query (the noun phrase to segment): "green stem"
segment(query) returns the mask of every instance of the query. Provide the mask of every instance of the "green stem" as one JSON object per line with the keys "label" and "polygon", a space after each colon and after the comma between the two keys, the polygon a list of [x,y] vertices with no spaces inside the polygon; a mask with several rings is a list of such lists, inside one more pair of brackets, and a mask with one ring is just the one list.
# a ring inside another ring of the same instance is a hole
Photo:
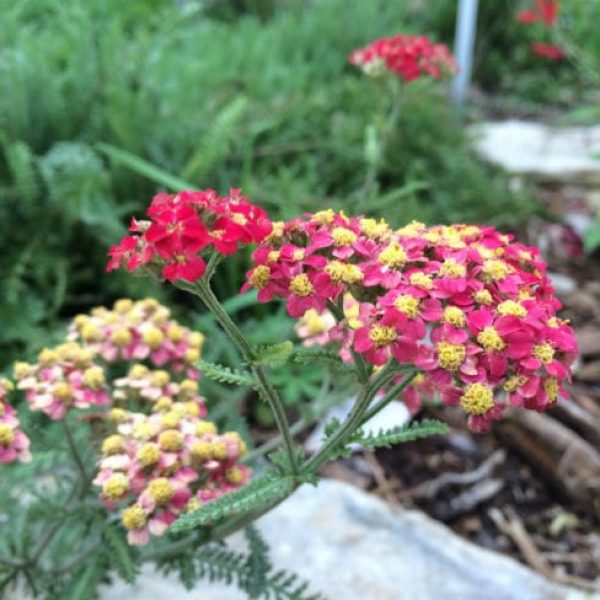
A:
{"label": "green stem", "polygon": [[74,438],[65,418],[63,421],[63,425],[69,449],[80,475],[79,492],[80,497],[83,497],[88,483],[88,476],[82,459],[77,448]]}
{"label": "green stem", "polygon": [[261,395],[269,404],[285,446],[291,469],[293,475],[298,473],[298,463],[289,424],[281,398],[268,379],[262,365],[253,364],[256,357],[254,351],[244,336],[223,308],[210,287],[209,283],[205,280],[200,280],[194,288],[196,293],[215,317],[230,339],[236,344],[244,359],[249,365],[258,383]]}
{"label": "green stem", "polygon": [[361,425],[365,423],[382,409],[401,393],[411,383],[418,373],[417,369],[407,373],[406,378],[388,390],[384,396],[377,402],[370,407],[364,414],[362,418]]}

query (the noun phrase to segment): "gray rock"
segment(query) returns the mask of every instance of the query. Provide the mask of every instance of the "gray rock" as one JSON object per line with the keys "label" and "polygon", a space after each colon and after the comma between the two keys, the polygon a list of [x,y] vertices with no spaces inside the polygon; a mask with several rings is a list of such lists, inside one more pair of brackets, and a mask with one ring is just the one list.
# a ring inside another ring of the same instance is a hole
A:
{"label": "gray rock", "polygon": [[516,120],[509,120],[504,122],[482,123],[472,127],[471,131],[475,136],[475,148],[484,159],[501,167],[513,174],[534,176],[544,179],[587,185],[597,185],[600,181],[600,126],[556,128],[539,123]]}
{"label": "gray rock", "polygon": [[[340,482],[325,480],[316,488],[304,486],[293,496],[257,523],[272,547],[272,558],[275,565],[295,572],[312,583],[313,588],[333,600],[479,600],[584,600],[599,599],[600,595],[585,594],[577,590],[552,583],[510,558],[482,549],[461,539],[446,527],[413,510],[395,511],[378,498]],[[238,590],[202,585],[189,594],[171,579],[160,579],[148,572],[139,586],[117,585],[103,591],[102,600],[128,599],[159,600],[175,598],[179,600],[237,600],[245,597]],[[239,544],[241,538],[234,536],[230,543]]]}

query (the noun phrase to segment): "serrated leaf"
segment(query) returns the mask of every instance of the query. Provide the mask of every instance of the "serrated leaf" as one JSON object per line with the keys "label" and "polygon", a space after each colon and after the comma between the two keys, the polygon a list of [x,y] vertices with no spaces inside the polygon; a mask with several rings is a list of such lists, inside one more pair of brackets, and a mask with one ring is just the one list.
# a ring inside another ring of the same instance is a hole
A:
{"label": "serrated leaf", "polygon": [[448,426],[444,423],[434,420],[424,420],[422,421],[413,423],[407,426],[403,426],[381,431],[375,434],[365,434],[359,438],[353,438],[365,449],[372,449],[380,447],[389,447],[395,444],[406,442],[435,435],[446,434],[449,430]]}
{"label": "serrated leaf", "polygon": [[272,567],[269,557],[269,549],[267,544],[257,528],[253,526],[249,526],[244,530],[249,547],[249,554],[246,562],[248,573],[245,588],[250,598],[258,598],[265,592],[265,588],[267,581],[267,575]]}
{"label": "serrated leaf", "polygon": [[218,364],[200,360],[197,364],[203,375],[209,379],[222,383],[252,388],[257,389],[258,385],[256,380],[252,374],[247,372],[223,366]]}
{"label": "serrated leaf", "polygon": [[127,543],[122,531],[118,530],[106,523],[101,524],[103,536],[109,546],[111,551],[108,555],[112,565],[113,565],[122,579],[129,583],[133,583],[137,577],[138,569],[133,556],[133,548]]}
{"label": "serrated leaf", "polygon": [[261,364],[271,366],[276,366],[282,364],[287,361],[292,354],[294,349],[293,343],[289,340],[280,343],[269,345],[258,346],[254,348],[255,356],[254,360],[251,362],[254,364]]}
{"label": "serrated leaf", "polygon": [[337,370],[349,372],[354,372],[354,367],[350,364],[344,362],[337,353],[323,349],[300,350],[295,352],[294,353],[292,358],[294,362],[301,364],[311,364],[317,362],[323,363],[324,362],[332,366]]}
{"label": "serrated leaf", "polygon": [[171,532],[178,532],[213,524],[225,518],[270,506],[290,495],[296,486],[292,478],[270,474],[255,479],[242,488],[232,492],[206,504],[200,508],[190,513],[182,515],[171,527]]}

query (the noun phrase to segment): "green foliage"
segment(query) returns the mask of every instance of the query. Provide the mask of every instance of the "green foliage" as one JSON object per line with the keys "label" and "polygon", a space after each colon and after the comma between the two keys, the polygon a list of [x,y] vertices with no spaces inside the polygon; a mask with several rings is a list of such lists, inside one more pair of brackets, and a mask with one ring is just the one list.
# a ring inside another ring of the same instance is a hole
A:
{"label": "green foliage", "polygon": [[232,385],[248,387],[252,389],[256,389],[257,385],[256,379],[249,373],[205,361],[200,361],[196,364],[202,371],[203,376],[215,381]]}
{"label": "green foliage", "polygon": [[291,477],[278,475],[273,473],[260,476],[255,478],[247,485],[205,505],[194,511],[181,515],[171,528],[174,533],[214,524],[225,518],[244,514],[256,511],[263,511],[290,495],[297,486]]}
{"label": "green foliage", "polygon": [[345,362],[341,359],[338,352],[329,351],[323,348],[307,348],[309,349],[296,350],[292,357],[293,361],[305,365],[310,365],[315,363],[331,365],[333,369],[345,372],[354,372],[354,369],[352,365]]}
{"label": "green foliage", "polygon": [[111,564],[123,580],[129,583],[134,582],[139,572],[139,566],[136,562],[136,553],[133,547],[128,544],[123,534],[123,528],[101,521],[102,540],[108,547],[110,551],[109,555]]}
{"label": "green foliage", "polygon": [[[377,433],[366,432],[361,429],[357,430],[345,441],[343,445],[333,449],[328,460],[333,460],[339,457],[347,457],[351,455],[351,444],[359,444],[364,450],[371,450],[381,447],[389,447],[393,445],[431,436],[448,433],[448,426],[444,423],[434,420],[426,419],[421,421],[385,430],[381,430]],[[325,431],[325,440],[329,439],[340,427],[339,419],[334,419],[327,424]]]}
{"label": "green foliage", "polygon": [[272,567],[268,553],[269,549],[268,546],[257,528],[251,525],[244,530],[249,547],[249,554],[246,562],[248,573],[246,584],[246,589],[250,598],[259,598],[264,591],[267,583],[267,576]]}
{"label": "green foliage", "polygon": [[[220,544],[209,544],[190,554],[180,557],[170,563],[158,563],[158,567],[167,572],[175,567],[181,574],[187,573],[187,583],[192,583],[201,578],[214,582],[222,582],[236,585],[246,592],[250,598],[263,598],[267,600],[324,600],[323,596],[308,592],[308,583],[303,582],[295,575],[282,570],[276,570],[272,568],[263,549],[259,549],[259,553],[256,558],[230,550]],[[248,536],[252,551],[256,551],[259,537],[252,539]],[[261,577],[257,580],[255,570],[259,563]],[[182,569],[182,562],[186,562],[186,566]]]}
{"label": "green foliage", "polygon": [[253,364],[260,364],[270,366],[278,366],[286,362],[292,354],[294,349],[292,341],[286,340],[286,341],[274,344],[258,346],[254,348],[254,357]]}

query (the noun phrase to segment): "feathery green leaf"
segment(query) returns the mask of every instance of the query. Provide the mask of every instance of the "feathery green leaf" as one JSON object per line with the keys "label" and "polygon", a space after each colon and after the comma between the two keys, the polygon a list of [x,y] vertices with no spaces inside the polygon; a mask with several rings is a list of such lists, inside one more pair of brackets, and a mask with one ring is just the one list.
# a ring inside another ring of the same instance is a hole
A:
{"label": "feathery green leaf", "polygon": [[252,374],[213,363],[201,360],[197,364],[203,375],[209,379],[220,383],[224,383],[256,389],[258,385],[256,380]]}

